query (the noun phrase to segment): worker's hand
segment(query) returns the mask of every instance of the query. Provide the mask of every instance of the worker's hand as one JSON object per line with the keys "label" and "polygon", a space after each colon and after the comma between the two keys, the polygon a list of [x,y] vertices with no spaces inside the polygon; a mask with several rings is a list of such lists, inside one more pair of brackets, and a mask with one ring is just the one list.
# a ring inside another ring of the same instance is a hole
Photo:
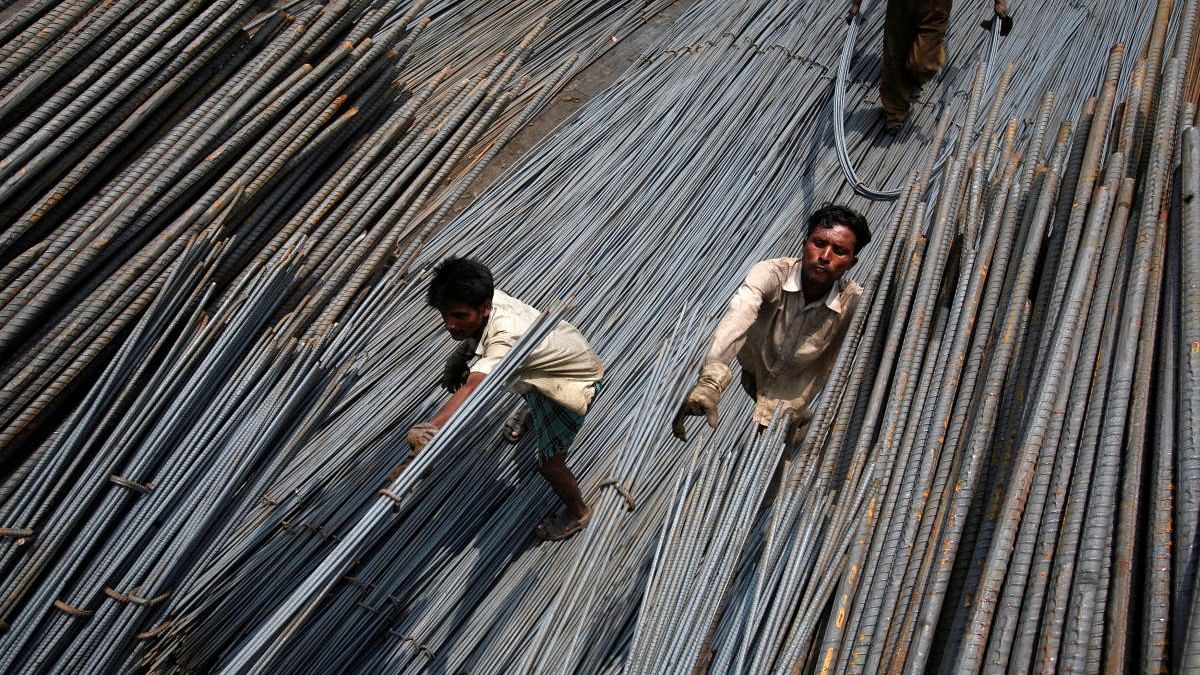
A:
{"label": "worker's hand", "polygon": [[994,12],[997,16],[1004,17],[1009,17],[1009,12],[1006,0],[995,0],[994,5]]}
{"label": "worker's hand", "polygon": [[439,429],[440,428],[431,423],[423,423],[415,426],[410,429],[407,435],[407,440],[414,454],[419,452],[432,440]]}
{"label": "worker's hand", "polygon": [[854,17],[860,13],[861,0],[852,0],[850,6],[846,19],[847,23],[853,21]]}
{"label": "worker's hand", "polygon": [[469,374],[469,356],[461,350],[455,350],[447,359],[440,382],[441,387],[452,393],[458,390],[465,382]]}
{"label": "worker's hand", "polygon": [[718,426],[718,405],[720,394],[716,389],[703,382],[694,386],[680,408],[672,423],[673,434],[681,440],[686,441],[687,437],[685,422],[687,417],[704,415],[710,427],[714,429]]}

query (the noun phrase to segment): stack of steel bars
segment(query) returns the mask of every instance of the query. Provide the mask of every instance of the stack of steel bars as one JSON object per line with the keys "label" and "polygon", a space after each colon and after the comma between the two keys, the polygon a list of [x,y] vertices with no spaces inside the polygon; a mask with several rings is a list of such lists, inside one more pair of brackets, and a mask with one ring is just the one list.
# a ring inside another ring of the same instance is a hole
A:
{"label": "stack of steel bars", "polygon": [[[703,659],[713,671],[1015,669],[1067,655],[1070,667],[1094,671],[1102,657],[1184,670],[1198,654],[1194,602],[1196,478],[1194,308],[1197,229],[1190,198],[1164,222],[1187,47],[1195,3],[1102,2],[1090,7],[1017,5],[1022,29],[1003,41],[989,78],[977,67],[989,44],[975,8],[955,7],[948,64],[899,138],[881,142],[870,58],[881,46],[882,7],[869,7],[848,89],[847,154],[870,184],[904,187],[898,204],[863,202],[842,182],[829,121],[843,10],[815,2],[701,0],[630,70],[452,222],[438,229],[438,216],[475,174],[469,148],[489,154],[524,118],[496,127],[509,97],[532,96],[532,111],[575,65],[554,59],[535,69],[536,96],[504,86],[532,68],[522,47],[494,56],[540,26],[532,9],[517,35],[489,30],[515,3],[473,3],[479,26],[445,2],[425,27],[412,7],[290,4],[316,45],[273,72],[282,20],[248,20],[255,51],[220,77],[206,76],[132,149],[74,201],[53,201],[61,216],[16,234],[13,270],[111,242],[109,232],[73,226],[82,213],[131,218],[125,248],[163,239],[169,253],[140,307],[127,303],[96,366],[0,492],[5,670],[101,672],[116,669],[247,672],[690,672]],[[680,445],[668,428],[726,298],[756,259],[796,253],[807,211],[831,198],[865,211],[878,235],[854,272],[869,292],[806,444],[792,449],[748,426],[749,398],[730,390],[719,427]],[[532,470],[531,440],[509,447],[495,430],[507,412],[501,378],[559,314],[554,311],[394,483],[383,477],[406,457],[405,430],[428,417],[442,400],[435,383],[446,341],[422,297],[429,264],[462,252],[484,258],[504,289],[543,308],[569,297],[562,314],[582,329],[609,364],[606,384],[568,460],[598,512],[586,531],[565,544],[536,544],[529,533],[556,501]],[[308,96],[333,92],[335,36],[383,37],[404,51],[405,95],[380,103],[372,123],[323,116]],[[528,47],[586,38],[585,3],[561,3]],[[120,268],[113,251],[68,272],[101,284]],[[470,53],[472,66],[440,80],[436,50]],[[227,78],[248,87],[273,76],[228,115]],[[1130,70],[1113,44],[1150,45],[1144,65]],[[315,115],[293,137],[277,130],[288,111]],[[1195,192],[1197,171],[1184,165],[1182,193]],[[1092,649],[1124,631],[1125,650]],[[1158,447],[1170,433],[1180,438],[1174,458]],[[1144,578],[1156,592],[1140,598],[1127,591]],[[630,21],[623,6],[595,23]],[[1123,443],[1127,427],[1150,444]],[[32,336],[20,352],[46,352]],[[40,25],[68,21],[64,7]]]}
{"label": "stack of steel bars", "polygon": [[[26,3],[3,14],[0,25],[6,36],[0,115],[3,125],[2,329],[4,377],[0,456],[9,468],[0,489],[3,663],[10,667],[105,670],[135,661],[134,636],[162,616],[176,580],[199,571],[205,550],[227,544],[219,536],[262,496],[245,497],[292,458],[280,445],[314,431],[320,420],[291,414],[333,404],[344,389],[363,334],[339,328],[379,309],[376,287],[386,276],[393,289],[424,241],[486,164],[586,59],[593,59],[640,22],[661,3],[526,3],[509,7],[503,20],[447,47],[435,39],[422,43],[423,5],[393,2],[312,4],[256,15],[262,3]],[[488,3],[442,3],[432,8],[445,22],[459,22]],[[540,43],[553,45],[536,65],[528,59]]]}
{"label": "stack of steel bars", "polygon": [[[1197,9],[1187,5],[1173,49],[1165,49],[1169,14],[1162,5],[1146,56],[1137,64],[1123,97],[1118,94],[1126,50],[1113,47],[1098,89],[1076,118],[1050,133],[1054,95],[1047,93],[1028,142],[1016,144],[1014,119],[1002,135],[959,144],[935,202],[924,195],[931,162],[902,195],[889,234],[903,233],[904,243],[878,249],[886,258],[869,285],[870,315],[858,316],[814,429],[789,465],[790,480],[782,498],[769,503],[770,524],[761,549],[723,547],[717,538],[728,527],[750,527],[754,516],[722,504],[721,491],[678,501],[684,515],[668,528],[643,605],[631,660],[642,672],[688,671],[700,663],[717,672],[979,672],[1190,671],[1200,630],[1194,623],[1196,501],[1188,485],[1195,461],[1195,420],[1186,409],[1196,392],[1189,369],[1169,366],[1189,356],[1180,346],[1178,292],[1196,280],[1178,264],[1199,236],[1179,202],[1188,198],[1194,106],[1181,98]],[[737,574],[711,575],[689,586],[673,567],[697,556],[685,534],[694,526],[712,537],[708,555],[752,558]],[[1181,144],[1185,165],[1171,205],[1171,179]],[[709,645],[696,645],[714,616],[720,620]],[[969,129],[979,106],[977,86],[964,123]],[[729,494],[746,493],[741,483],[728,485]]]}
{"label": "stack of steel bars", "polygon": [[[150,303],[184,241],[223,214],[222,234],[236,239],[215,279],[223,288],[256,257],[267,260],[289,236],[302,232],[313,251],[304,279],[352,298],[367,278],[397,254],[367,255],[421,241],[497,150],[571,73],[639,23],[663,4],[515,3],[493,22],[449,45],[440,26],[424,37],[423,2],[297,4],[289,15],[276,10],[255,18],[260,2],[161,3],[77,3],[51,8],[35,2],[10,10],[0,28],[10,39],[0,69],[0,204],[0,307],[4,381],[0,461],[12,462],[43,438],[64,408],[77,400],[79,384],[114,352],[135,317]],[[483,2],[428,7],[451,28],[483,10]],[[333,260],[363,230],[357,259],[339,268]],[[529,61],[533,41],[553,45]],[[351,208],[366,193],[373,210]],[[415,141],[392,145],[407,133]],[[341,303],[325,313],[335,318]]]}

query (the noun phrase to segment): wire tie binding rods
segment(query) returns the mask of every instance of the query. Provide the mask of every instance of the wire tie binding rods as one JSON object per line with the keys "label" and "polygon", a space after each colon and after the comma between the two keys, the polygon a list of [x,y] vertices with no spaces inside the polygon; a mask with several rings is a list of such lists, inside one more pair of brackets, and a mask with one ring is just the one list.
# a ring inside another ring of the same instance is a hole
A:
{"label": "wire tie binding rods", "polygon": [[636,501],[628,489],[623,486],[615,479],[610,479],[605,481],[598,486],[601,490],[607,487],[612,487],[624,498],[628,511],[633,512],[636,508]]}
{"label": "wire tie binding rods", "polygon": [[343,581],[350,585],[364,589],[366,591],[370,591],[376,589],[376,584],[366,581],[355,575],[348,575],[343,577]]}
{"label": "wire tie binding rods", "polygon": [[106,587],[102,590],[106,596],[120,602],[132,604],[145,607],[151,607],[167,599],[172,595],[171,590],[152,598],[146,598],[130,593],[122,593],[110,587]]}
{"label": "wire tie binding rods", "polygon": [[32,537],[34,534],[34,530],[30,528],[0,528],[0,537],[15,537],[22,538]]}
{"label": "wire tie binding rods", "polygon": [[320,536],[325,541],[335,540],[336,536],[330,533],[321,526],[315,526],[305,523],[300,526]]}
{"label": "wire tie binding rods", "polygon": [[84,610],[74,607],[61,600],[56,600],[52,603],[54,607],[72,616],[79,618],[89,618],[94,615],[94,611]]}
{"label": "wire tie binding rods", "polygon": [[155,639],[162,635],[165,631],[173,625],[173,620],[166,620],[153,628],[144,632],[138,633],[134,636],[135,640],[148,640]]}
{"label": "wire tie binding rods", "polygon": [[151,482],[145,484],[139,483],[127,478],[115,474],[110,476],[110,482],[135,492],[146,494],[153,492],[155,488],[155,483]]}
{"label": "wire tie binding rods", "polygon": [[419,654],[425,658],[428,662],[432,662],[434,659],[432,652],[414,636],[404,635],[393,630],[389,629],[388,633],[400,639],[401,644],[410,642],[414,644]]}
{"label": "wire tie binding rods", "polygon": [[387,488],[384,488],[379,491],[379,494],[391,500],[398,505],[402,503],[402,498]]}
{"label": "wire tie binding rods", "polygon": [[379,617],[382,613],[379,609],[366,604],[360,600],[355,602],[355,605]]}

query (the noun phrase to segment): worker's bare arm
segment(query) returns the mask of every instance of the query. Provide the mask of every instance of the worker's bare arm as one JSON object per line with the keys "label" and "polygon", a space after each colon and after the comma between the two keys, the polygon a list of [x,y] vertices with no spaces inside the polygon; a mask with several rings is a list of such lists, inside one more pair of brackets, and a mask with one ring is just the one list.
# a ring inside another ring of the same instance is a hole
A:
{"label": "worker's bare arm", "polygon": [[485,373],[471,372],[462,386],[456,390],[431,420],[431,424],[439,428],[445,425],[462,404],[486,377]]}
{"label": "worker's bare arm", "polygon": [[431,420],[412,427],[407,434],[407,439],[413,452],[419,452],[430,442],[441,427],[445,425],[462,404],[485,378],[486,374],[472,371],[463,382],[461,387],[456,390],[450,398],[439,410]]}

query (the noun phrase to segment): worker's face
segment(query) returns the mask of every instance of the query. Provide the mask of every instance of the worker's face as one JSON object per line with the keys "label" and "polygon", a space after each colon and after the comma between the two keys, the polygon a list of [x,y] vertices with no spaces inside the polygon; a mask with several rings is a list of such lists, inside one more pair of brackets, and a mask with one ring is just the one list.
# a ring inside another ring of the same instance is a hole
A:
{"label": "worker's face", "polygon": [[487,300],[482,307],[475,307],[465,304],[456,304],[439,310],[442,318],[444,328],[454,340],[459,341],[473,337],[477,338],[481,336],[483,328],[490,316],[491,302]]}
{"label": "worker's face", "polygon": [[838,281],[857,261],[855,253],[856,237],[852,229],[842,224],[836,224],[831,227],[817,228],[804,241],[801,273],[804,279],[818,285],[826,285]]}

